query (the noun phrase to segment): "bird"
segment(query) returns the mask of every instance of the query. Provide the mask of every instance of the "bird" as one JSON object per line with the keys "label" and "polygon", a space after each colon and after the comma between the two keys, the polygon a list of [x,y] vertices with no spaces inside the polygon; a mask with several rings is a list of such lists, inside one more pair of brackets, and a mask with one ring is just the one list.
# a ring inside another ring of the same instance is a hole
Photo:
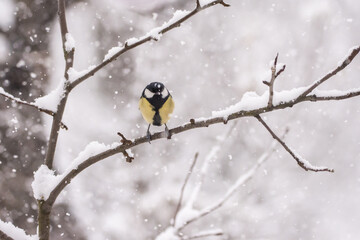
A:
{"label": "bird", "polygon": [[143,91],[140,98],[139,103],[139,109],[143,117],[148,124],[147,133],[147,138],[150,144],[151,137],[150,130],[151,124],[157,126],[165,125],[165,131],[169,140],[171,138],[170,133],[168,128],[166,124],[170,118],[170,115],[173,111],[175,106],[174,101],[171,95],[168,90],[163,83],[159,82],[152,82],[146,86]]}

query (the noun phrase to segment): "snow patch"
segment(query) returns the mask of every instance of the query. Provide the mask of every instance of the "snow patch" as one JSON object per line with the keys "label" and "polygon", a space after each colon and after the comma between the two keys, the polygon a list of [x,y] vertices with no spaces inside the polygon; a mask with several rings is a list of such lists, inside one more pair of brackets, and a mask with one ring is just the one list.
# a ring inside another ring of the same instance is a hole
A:
{"label": "snow patch", "polygon": [[162,35],[161,31],[167,28],[173,24],[187,15],[191,11],[183,10],[179,10],[175,11],[172,17],[169,21],[163,23],[163,25],[159,27],[154,28],[147,33],[145,37],[147,37],[151,36],[153,39],[160,40],[160,39]]}
{"label": "snow patch", "polygon": [[133,37],[128,39],[125,41],[125,42],[126,45],[130,46],[134,44],[139,41],[140,41],[140,39]]}
{"label": "snow patch", "polygon": [[[112,48],[108,50],[108,52],[105,56],[103,60],[104,61],[106,61],[113,57],[113,56],[119,52],[124,48],[120,46],[116,46],[118,47],[112,47]],[[128,39],[127,43],[129,41]]]}
{"label": "snow patch", "polygon": [[181,227],[189,221],[193,219],[198,217],[200,212],[192,207],[193,206],[186,206],[178,212],[176,219],[176,223],[175,228],[179,228]]}
{"label": "snow patch", "polygon": [[78,72],[75,68],[71,68],[67,71],[69,78],[69,80],[71,83],[85,75],[91,71],[97,66],[94,65],[89,66],[87,69],[79,71]]}
{"label": "snow patch", "polygon": [[201,7],[205,7],[203,6],[211,4],[217,1],[211,0],[199,0],[199,3]]}
{"label": "snow patch", "polygon": [[41,108],[50,110],[56,113],[58,105],[60,102],[60,101],[64,96],[64,83],[65,79],[63,78],[61,78],[61,80],[59,84],[56,89],[55,89],[48,94],[42,97],[37,98],[34,100],[34,104]]}
{"label": "snow patch", "polygon": [[34,180],[31,185],[33,190],[34,196],[36,199],[41,200],[46,200],[49,196],[51,192],[56,186],[60,181],[62,179],[58,176],[55,176],[55,172],[54,171],[49,169],[46,165],[41,165],[38,170],[34,173]]}
{"label": "snow patch", "polygon": [[68,52],[72,51],[75,47],[75,41],[71,34],[70,33],[66,33],[65,38],[66,40],[64,44],[66,52]]}
{"label": "snow patch", "polygon": [[237,103],[226,108],[226,109],[218,111],[213,111],[212,113],[212,117],[222,117],[226,118],[231,114],[236,112],[249,110],[261,108],[266,106],[267,104],[268,98],[268,94],[267,92],[265,93],[261,96],[258,95],[254,92],[246,92],[243,96],[241,100]]}
{"label": "snow patch", "polygon": [[89,158],[107,150],[117,147],[121,143],[116,143],[116,142],[110,145],[105,145],[104,143],[100,143],[96,141],[93,141],[88,144],[83,151],[79,153],[79,154],[70,165],[63,175],[68,173],[69,172],[74,169],[77,169],[79,165]]}
{"label": "snow patch", "polygon": [[[268,103],[269,96],[269,92],[267,91],[260,96],[254,92],[246,92],[243,96],[241,100],[237,103],[228,107],[223,110],[215,111],[212,112],[212,117],[222,117],[225,119],[230,115],[236,112],[253,110],[266,107]],[[294,100],[303,92],[308,88],[304,87],[301,87],[299,88],[295,88],[290,90],[286,90],[279,92],[274,91],[273,100],[273,104],[275,106],[284,102],[288,102]]]}
{"label": "snow patch", "polygon": [[12,223],[8,222],[4,222],[0,220],[0,231],[4,233],[15,240],[38,240],[38,237],[36,236],[32,236],[26,235],[25,231],[24,230],[13,225]]}
{"label": "snow patch", "polygon": [[181,239],[176,233],[176,229],[175,231],[174,227],[168,227],[167,229],[155,238],[155,240],[179,240]]}

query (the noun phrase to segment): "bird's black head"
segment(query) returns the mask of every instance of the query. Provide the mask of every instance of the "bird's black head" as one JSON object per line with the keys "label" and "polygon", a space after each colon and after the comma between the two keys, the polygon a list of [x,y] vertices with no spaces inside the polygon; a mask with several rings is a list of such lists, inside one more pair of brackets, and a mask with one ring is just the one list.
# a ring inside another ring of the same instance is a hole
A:
{"label": "bird's black head", "polygon": [[147,98],[149,99],[154,97],[157,98],[166,98],[169,94],[168,90],[165,88],[164,84],[163,84],[159,82],[153,82],[149,84],[148,84],[144,90],[142,95]]}

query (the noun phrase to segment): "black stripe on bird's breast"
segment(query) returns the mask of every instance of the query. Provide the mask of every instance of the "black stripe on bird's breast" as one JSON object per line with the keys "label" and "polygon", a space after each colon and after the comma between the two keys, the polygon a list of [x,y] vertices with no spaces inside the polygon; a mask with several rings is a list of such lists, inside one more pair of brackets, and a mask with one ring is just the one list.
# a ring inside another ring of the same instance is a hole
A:
{"label": "black stripe on bird's breast", "polygon": [[169,95],[164,98],[163,99],[161,95],[155,95],[151,98],[146,98],[153,107],[154,110],[158,112],[158,111],[163,105],[169,97],[171,95]]}
{"label": "black stripe on bird's breast", "polygon": [[161,118],[159,112],[160,111],[156,111],[156,112],[153,118],[153,122],[152,124],[156,126],[161,126]]}

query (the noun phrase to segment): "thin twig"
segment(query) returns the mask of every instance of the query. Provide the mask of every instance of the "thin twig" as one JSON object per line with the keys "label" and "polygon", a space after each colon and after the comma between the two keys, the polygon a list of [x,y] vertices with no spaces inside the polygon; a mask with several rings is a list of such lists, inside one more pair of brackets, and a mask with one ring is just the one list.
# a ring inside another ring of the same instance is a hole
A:
{"label": "thin twig", "polygon": [[133,143],[132,142],[132,141],[127,139],[121,132],[116,133],[122,138],[121,141],[121,143],[125,145]]}
{"label": "thin twig", "polygon": [[196,164],[198,157],[199,153],[197,152],[194,157],[191,165],[189,170],[188,171],[185,179],[181,189],[180,195],[173,219],[172,227],[176,225],[176,221],[177,215],[181,207],[182,202],[185,188],[186,188],[188,181],[193,171],[193,169]]}
{"label": "thin twig", "polygon": [[276,139],[284,148],[297,162],[300,167],[307,171],[312,171],[317,172],[321,171],[334,172],[334,170],[326,167],[320,167],[312,166],[310,163],[303,159],[299,156],[292,150],[288,147],[286,143],[279,138],[271,129],[259,115],[255,116],[255,117],[266,129],[272,136],[275,140]]}
{"label": "thin twig", "polygon": [[271,68],[271,77],[270,82],[264,81],[263,83],[269,86],[269,94],[268,107],[271,107],[273,103],[274,88],[274,84],[276,79],[285,69],[286,65],[282,65],[284,66],[278,71],[277,70],[277,63],[279,54],[277,53],[276,57],[275,57],[273,65]]}
{"label": "thin twig", "polygon": [[131,163],[134,159],[134,157],[130,156],[128,152],[125,150],[123,151],[122,152],[126,160],[126,162]]}

